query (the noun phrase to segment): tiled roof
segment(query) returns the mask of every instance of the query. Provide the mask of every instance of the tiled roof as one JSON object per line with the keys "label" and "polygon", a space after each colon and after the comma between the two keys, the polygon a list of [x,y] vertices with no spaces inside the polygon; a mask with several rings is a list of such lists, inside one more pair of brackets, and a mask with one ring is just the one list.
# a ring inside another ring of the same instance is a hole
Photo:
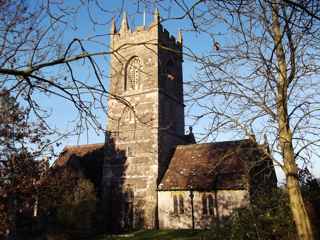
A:
{"label": "tiled roof", "polygon": [[257,158],[257,151],[252,151],[252,149],[258,150],[258,145],[251,140],[247,139],[243,140],[200,144],[182,145],[177,146],[172,156],[170,164],[159,185],[157,190],[182,190],[189,189],[202,190],[225,189],[241,189],[246,188],[248,181],[247,176],[248,160]]}
{"label": "tiled roof", "polygon": [[83,145],[67,146],[64,148],[59,157],[56,161],[55,164],[57,166],[62,166],[64,165],[70,160],[71,156],[82,157],[83,157],[88,154],[92,153],[98,150],[103,150],[103,148],[104,144],[96,143],[98,144],[87,144]]}
{"label": "tiled roof", "polygon": [[78,174],[78,176],[82,176],[86,178],[91,180],[97,188],[100,186],[102,175],[102,167],[104,156],[104,144],[86,144],[88,145],[67,146],[65,147],[57,160],[56,160],[52,170],[56,169],[57,170],[63,168],[68,169]]}

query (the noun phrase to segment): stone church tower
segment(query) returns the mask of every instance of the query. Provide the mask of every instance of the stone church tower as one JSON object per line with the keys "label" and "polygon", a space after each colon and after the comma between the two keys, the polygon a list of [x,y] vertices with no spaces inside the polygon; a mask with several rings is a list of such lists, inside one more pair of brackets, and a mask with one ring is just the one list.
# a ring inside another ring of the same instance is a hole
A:
{"label": "stone church tower", "polygon": [[184,105],[183,100],[182,53],[182,37],[180,31],[177,40],[164,29],[160,23],[159,13],[156,9],[153,21],[149,27],[141,26],[132,31],[129,27],[127,18],[125,13],[119,31],[113,21],[111,29],[110,44],[112,52],[110,71],[111,75],[109,91],[107,128],[112,140],[116,157],[106,157],[104,166],[103,181],[111,209],[111,221],[122,229],[141,228],[152,228],[157,227],[157,186],[169,163],[170,155],[174,147],[179,144],[183,144],[187,142],[184,132]]}

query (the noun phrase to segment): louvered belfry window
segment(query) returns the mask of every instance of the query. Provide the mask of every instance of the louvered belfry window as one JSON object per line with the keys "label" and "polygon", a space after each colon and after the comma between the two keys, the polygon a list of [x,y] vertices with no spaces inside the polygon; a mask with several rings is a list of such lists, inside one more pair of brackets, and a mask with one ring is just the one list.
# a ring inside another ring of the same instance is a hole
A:
{"label": "louvered belfry window", "polygon": [[136,57],[134,57],[129,60],[126,69],[125,90],[134,90],[138,89],[141,81],[142,70],[143,70],[142,64],[140,58]]}

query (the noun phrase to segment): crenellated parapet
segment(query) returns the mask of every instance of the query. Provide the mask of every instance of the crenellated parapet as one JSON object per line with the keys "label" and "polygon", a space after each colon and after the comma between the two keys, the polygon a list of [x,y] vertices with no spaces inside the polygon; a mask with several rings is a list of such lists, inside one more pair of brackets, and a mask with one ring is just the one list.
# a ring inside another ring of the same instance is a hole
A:
{"label": "crenellated parapet", "polygon": [[179,30],[177,38],[169,33],[167,29],[164,28],[161,24],[160,15],[158,10],[156,9],[154,13],[154,17],[153,20],[149,26],[138,26],[134,29],[131,29],[129,25],[127,16],[126,12],[124,12],[119,30],[118,31],[114,19],[112,20],[110,32],[111,38],[112,43],[113,41],[113,46],[118,46],[125,42],[126,43],[134,42],[137,43],[140,39],[142,44],[143,40],[148,43],[157,42],[161,46],[162,44],[165,48],[169,48],[175,50],[182,50],[182,35]]}

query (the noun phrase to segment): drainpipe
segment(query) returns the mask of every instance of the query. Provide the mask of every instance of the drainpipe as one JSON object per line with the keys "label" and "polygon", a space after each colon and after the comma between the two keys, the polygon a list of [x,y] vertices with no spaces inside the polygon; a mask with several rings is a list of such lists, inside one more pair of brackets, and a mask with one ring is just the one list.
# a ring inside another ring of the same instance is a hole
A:
{"label": "drainpipe", "polygon": [[194,231],[195,227],[194,214],[194,201],[193,203],[194,195],[192,188],[190,191],[191,206],[191,210],[192,216],[191,214],[192,218],[192,228]]}

